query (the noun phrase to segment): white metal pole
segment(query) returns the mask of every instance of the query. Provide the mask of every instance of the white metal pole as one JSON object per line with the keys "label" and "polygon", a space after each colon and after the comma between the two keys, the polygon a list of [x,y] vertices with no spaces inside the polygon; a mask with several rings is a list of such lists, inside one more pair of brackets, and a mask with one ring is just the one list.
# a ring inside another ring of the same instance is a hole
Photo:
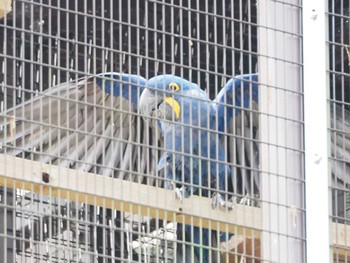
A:
{"label": "white metal pole", "polygon": [[301,7],[296,4],[294,0],[277,1],[269,0],[259,0],[258,16],[259,62],[260,99],[259,107],[261,114],[260,122],[261,150],[261,157],[262,183],[261,187],[262,213],[262,257],[265,262],[305,262],[305,254],[304,194],[303,145],[302,86],[302,60],[301,47],[302,43],[301,30]]}
{"label": "white metal pole", "polygon": [[331,262],[330,237],[330,222],[329,217],[330,205],[329,182],[328,147],[327,122],[328,116],[327,93],[328,95],[327,86],[326,66],[327,56],[326,37],[327,33],[326,28],[326,0],[305,0],[303,3],[303,47],[304,69],[304,105],[305,127],[305,156],[306,202],[306,227],[307,249],[307,262]]}

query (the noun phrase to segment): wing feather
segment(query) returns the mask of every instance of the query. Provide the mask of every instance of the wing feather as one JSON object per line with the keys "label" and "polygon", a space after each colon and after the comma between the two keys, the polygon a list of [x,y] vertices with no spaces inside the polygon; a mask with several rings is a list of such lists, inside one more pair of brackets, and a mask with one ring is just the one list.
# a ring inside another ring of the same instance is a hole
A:
{"label": "wing feather", "polygon": [[259,124],[258,86],[256,82],[257,80],[257,74],[237,76],[233,79],[229,80],[219,93],[215,100],[218,117],[218,126],[220,131],[229,134],[229,139],[221,138],[221,142],[223,142],[224,146],[227,150],[228,159],[232,165],[232,171],[234,172],[233,181],[233,192],[241,194],[248,194],[252,196],[258,196],[260,187],[259,162],[259,146],[257,142],[258,138]]}
{"label": "wing feather", "polygon": [[109,145],[106,150],[106,162],[102,168],[100,172],[100,174],[105,176],[112,177],[114,172],[115,164],[118,164],[120,161],[122,151],[120,150],[122,146],[123,142],[121,129],[115,129],[114,138]]}
{"label": "wing feather", "polygon": [[120,178],[123,178],[127,180],[131,180],[130,169],[132,165],[131,163],[133,158],[133,153],[134,147],[133,143],[135,139],[135,134],[134,130],[130,130],[132,131],[129,131],[128,142],[130,142],[126,144],[125,153],[124,151],[123,157],[121,162],[120,171]]}
{"label": "wing feather", "polygon": [[[148,128],[143,119],[136,115],[137,111],[132,103],[122,96],[114,96],[100,89],[96,84],[93,77],[89,78],[83,78],[73,82],[64,83],[52,88],[25,102],[5,111],[0,114],[0,152],[17,156],[24,156],[40,162],[56,164],[63,167],[68,167],[97,173],[102,175],[138,181],[144,181],[142,176],[154,171],[156,160],[152,159],[157,156],[151,152],[149,143],[153,142],[146,136],[144,130],[138,131],[136,130]],[[146,181],[153,184],[153,179]],[[147,134],[152,137],[152,132]],[[125,83],[123,88],[128,87]]]}
{"label": "wing feather", "polygon": [[336,180],[339,180],[344,183],[349,184],[350,182],[350,118],[350,111],[344,106],[337,104],[331,104],[331,112],[330,116],[331,122],[331,155],[334,159],[332,163],[331,168]]}

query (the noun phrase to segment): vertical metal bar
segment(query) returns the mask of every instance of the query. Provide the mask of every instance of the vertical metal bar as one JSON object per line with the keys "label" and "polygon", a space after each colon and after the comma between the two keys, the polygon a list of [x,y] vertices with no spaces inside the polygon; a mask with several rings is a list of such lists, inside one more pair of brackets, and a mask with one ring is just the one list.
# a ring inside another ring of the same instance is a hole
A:
{"label": "vertical metal bar", "polygon": [[[184,25],[183,14],[184,10],[181,8],[180,7],[179,10],[179,22],[178,27],[179,25],[180,44],[179,48],[180,54],[184,54],[184,44],[183,42],[185,41],[184,36]],[[183,77],[184,77],[184,70],[182,65],[184,65],[184,62],[183,55],[180,55],[180,76]],[[182,8],[183,4],[184,4],[182,0],[180,0],[179,4]]]}
{"label": "vertical metal bar", "polygon": [[[301,63],[301,29],[301,8],[296,6],[292,0],[281,2],[266,0],[259,2],[258,24],[259,82],[260,107],[261,139],[260,145],[261,153],[262,186],[261,187],[262,229],[261,241],[263,245],[262,250],[262,258],[268,262],[305,262],[305,249],[304,202],[303,193],[304,185],[302,132],[303,126],[300,108],[302,102]],[[288,14],[287,20],[282,14]],[[285,100],[288,95],[288,102]]]}
{"label": "vertical metal bar", "polygon": [[[243,54],[245,53],[241,52],[244,48],[244,39],[243,35],[245,24],[241,22],[240,24],[239,22],[239,48],[240,52],[239,61],[239,70],[240,74],[243,74],[244,70],[243,59],[244,59]],[[239,0],[239,20],[242,21],[243,21],[243,1],[241,0]],[[244,2],[246,2],[245,0]]]}
{"label": "vertical metal bar", "polygon": [[[161,47],[160,47],[162,55],[162,71],[161,69],[162,74],[165,74],[166,72],[166,36],[165,34],[161,34],[161,38],[157,41]],[[162,32],[165,32],[166,28],[165,25],[166,25],[165,6],[162,2],[161,7],[162,11],[161,13],[161,17],[159,21],[160,24],[162,28],[161,29]],[[173,55],[171,50],[171,56]]]}
{"label": "vertical metal bar", "polygon": [[[3,53],[5,57],[2,63],[2,72],[4,76],[4,80],[1,84],[1,94],[4,94],[3,99],[1,102],[0,112],[7,108],[7,90],[9,90],[5,86],[7,82],[7,74],[6,67],[8,59],[9,53],[8,55],[7,49],[8,39],[11,39],[11,37],[7,35],[7,29],[6,26],[3,30],[4,34],[3,45]],[[6,216],[5,212],[6,212],[4,207],[0,207],[0,234],[3,235],[5,234],[5,216]],[[5,244],[6,240],[7,239],[3,236],[1,237],[0,238],[0,260],[4,261],[5,263],[5,259],[6,253],[7,253]],[[4,196],[6,189],[6,184],[5,186],[0,188],[0,204],[1,206],[4,201]],[[7,15],[5,15],[4,21],[6,25],[7,23]],[[6,131],[6,126],[2,126],[0,130],[3,129]]]}
{"label": "vertical metal bar", "polygon": [[187,26],[188,34],[188,48],[187,52],[189,60],[188,61],[189,74],[188,75],[189,80],[192,81],[192,73],[193,65],[192,67],[193,56],[192,49],[193,51],[192,33],[192,27],[193,27],[192,23],[192,19],[191,19],[193,10],[192,12],[191,2],[189,2],[188,5],[187,16],[188,22]]}
{"label": "vertical metal bar", "polygon": [[170,32],[171,34],[170,39],[171,51],[172,53],[170,63],[171,61],[171,74],[175,74],[176,73],[175,58],[177,55],[177,48],[175,44],[174,45],[175,39],[174,35],[175,35],[174,14],[174,6],[171,6],[170,9]]}
{"label": "vertical metal bar", "polygon": [[326,101],[328,96],[326,69],[326,18],[325,14],[326,8],[326,1],[310,0],[305,0],[303,3],[303,30],[304,82],[304,103],[305,125],[305,170],[306,176],[305,180],[306,212],[307,262],[322,262],[327,261],[331,262],[329,213],[330,209],[329,181],[328,148],[327,121],[329,113]]}

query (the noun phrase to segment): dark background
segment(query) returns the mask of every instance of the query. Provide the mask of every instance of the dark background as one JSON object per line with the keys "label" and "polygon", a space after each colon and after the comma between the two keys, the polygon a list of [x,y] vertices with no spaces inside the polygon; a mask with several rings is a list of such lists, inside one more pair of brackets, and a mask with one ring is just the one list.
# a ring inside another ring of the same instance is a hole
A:
{"label": "dark background", "polygon": [[[19,1],[13,1],[13,11],[0,22],[0,50],[4,50],[0,60],[1,70],[0,83],[4,80],[6,85],[17,87],[19,91],[42,91],[55,84],[77,78],[83,75],[109,71],[124,72],[142,75],[147,78],[161,74],[176,74],[197,83],[204,89],[208,89],[212,98],[226,81],[226,77],[231,77],[238,74],[256,72],[257,53],[256,1],[225,0],[221,1],[130,1],[126,0],[116,1],[107,0],[99,1],[69,1],[49,0]],[[24,95],[8,93],[8,106],[21,102]],[[24,96],[30,97],[30,92]],[[7,40],[5,45],[5,35]]]}

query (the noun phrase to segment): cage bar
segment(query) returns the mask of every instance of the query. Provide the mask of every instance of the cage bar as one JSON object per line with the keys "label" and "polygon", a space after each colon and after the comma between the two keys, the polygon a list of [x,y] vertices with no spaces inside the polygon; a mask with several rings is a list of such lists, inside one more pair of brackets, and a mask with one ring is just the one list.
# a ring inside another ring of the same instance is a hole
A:
{"label": "cage bar", "polygon": [[[349,85],[349,2],[342,0],[330,0],[325,2],[292,0],[275,1],[237,0],[204,1],[194,0],[102,1],[34,0],[1,1],[0,8],[5,15],[0,21],[0,238],[0,259],[5,262],[182,262],[258,262],[301,262],[329,260],[335,262],[347,262],[350,231],[348,224],[350,206],[348,142],[350,108]],[[188,94],[177,94],[176,89],[183,91],[185,84],[157,85],[157,102],[153,106],[157,111],[149,115],[138,103],[153,86],[151,79],[166,74],[171,74],[199,86]],[[235,84],[234,92],[219,100],[220,93],[230,82]],[[180,101],[180,119],[174,115],[176,99]],[[222,173],[220,167],[225,169],[224,184],[216,184]],[[314,218],[330,231],[320,232]],[[170,137],[164,127],[174,127]],[[197,163],[200,175],[208,175],[197,180]],[[229,207],[215,207],[211,204],[224,204]],[[181,143],[168,146],[170,140]],[[181,179],[168,178],[177,174]],[[317,68],[319,72],[316,80],[314,72]],[[124,87],[133,88],[125,93]],[[188,192],[190,196],[179,200]],[[175,158],[180,164],[172,163]]]}
{"label": "cage bar", "polygon": [[[327,132],[327,118],[315,118],[316,114],[323,116],[328,116],[329,109],[326,102],[327,96],[326,59],[325,33],[326,21],[324,14],[326,9],[325,1],[305,1],[303,13],[304,29],[304,79],[305,101],[304,105],[305,117],[305,153],[306,189],[306,205],[307,213],[306,217],[307,243],[307,258],[309,262],[314,261],[321,261],[328,258],[331,262],[331,254],[329,249],[330,241],[330,223],[328,218],[330,209],[329,180],[329,171],[328,160],[324,157],[328,156],[328,144],[329,138]],[[316,79],[311,76],[315,74],[320,76]],[[320,234],[319,227],[324,230]],[[320,190],[325,194],[319,195]],[[311,61],[319,61],[316,64]]]}

